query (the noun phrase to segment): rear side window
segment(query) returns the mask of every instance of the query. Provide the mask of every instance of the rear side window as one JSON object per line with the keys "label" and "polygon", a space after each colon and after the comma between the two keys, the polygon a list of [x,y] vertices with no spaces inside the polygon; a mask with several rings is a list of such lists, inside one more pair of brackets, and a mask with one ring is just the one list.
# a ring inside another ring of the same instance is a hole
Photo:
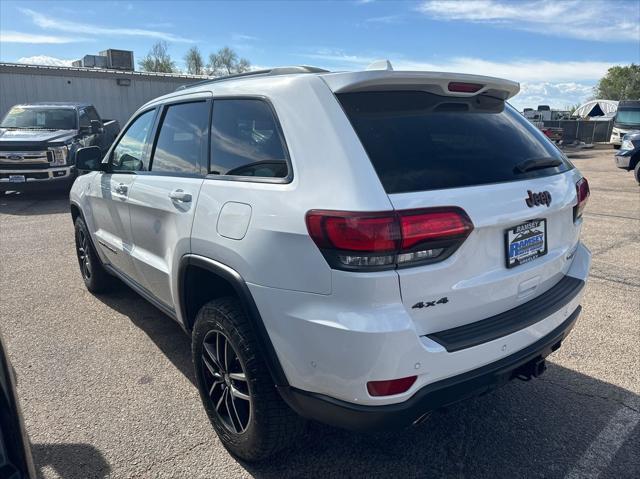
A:
{"label": "rear side window", "polygon": [[200,165],[205,163],[208,149],[208,140],[207,136],[210,104],[204,101],[172,105],[167,108],[162,120],[151,164],[151,170],[155,172],[200,174]]}
{"label": "rear side window", "polygon": [[224,175],[269,178],[287,178],[288,170],[286,152],[276,119],[269,105],[265,101],[254,99],[223,99],[214,101],[212,128],[212,153],[210,173]]}
{"label": "rear side window", "polygon": [[[447,97],[419,91],[385,91],[338,94],[338,98],[364,147],[387,193],[398,193],[468,186],[511,181],[548,176],[566,171],[572,167],[557,148],[534,126],[504,101],[484,95],[468,98]],[[539,168],[522,172],[519,166],[530,160],[554,159],[560,162],[558,166]]]}

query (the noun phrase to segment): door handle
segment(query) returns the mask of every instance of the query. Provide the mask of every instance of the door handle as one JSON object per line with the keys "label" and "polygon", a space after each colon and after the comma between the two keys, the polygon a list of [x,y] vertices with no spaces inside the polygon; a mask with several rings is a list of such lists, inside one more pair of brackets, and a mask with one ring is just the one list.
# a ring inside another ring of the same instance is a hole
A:
{"label": "door handle", "polygon": [[185,192],[181,189],[177,189],[172,191],[168,195],[171,200],[183,202],[187,203],[192,201],[192,195],[189,193]]}
{"label": "door handle", "polygon": [[121,183],[115,186],[114,191],[118,194],[126,196],[128,191],[128,185],[124,184],[125,183]]}

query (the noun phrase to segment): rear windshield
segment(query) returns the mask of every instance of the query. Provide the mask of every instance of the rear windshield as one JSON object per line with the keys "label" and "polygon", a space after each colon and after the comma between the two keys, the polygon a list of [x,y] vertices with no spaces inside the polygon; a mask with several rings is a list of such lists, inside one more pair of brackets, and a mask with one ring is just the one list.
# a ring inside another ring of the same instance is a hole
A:
{"label": "rear windshield", "polygon": [[75,109],[63,108],[33,108],[13,107],[7,114],[0,125],[0,127],[11,128],[41,129],[62,130],[67,129],[69,130],[76,129],[77,119],[77,115]]}
{"label": "rear windshield", "polygon": [[[468,186],[550,176],[569,170],[572,166],[555,146],[533,125],[503,100],[481,95],[470,98],[447,97],[420,91],[382,91],[338,94],[338,98],[364,147],[387,193],[398,193]],[[558,166],[539,166],[522,170],[522,165],[532,164],[526,160],[557,160]]]}

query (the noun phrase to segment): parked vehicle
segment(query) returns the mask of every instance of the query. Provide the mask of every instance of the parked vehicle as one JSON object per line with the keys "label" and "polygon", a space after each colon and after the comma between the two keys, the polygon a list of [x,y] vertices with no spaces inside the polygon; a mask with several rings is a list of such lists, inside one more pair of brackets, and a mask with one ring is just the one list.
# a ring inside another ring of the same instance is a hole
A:
{"label": "parked vehicle", "polygon": [[32,459],[29,441],[25,431],[21,413],[16,393],[15,375],[5,351],[4,344],[0,335],[0,477],[10,479],[35,479],[36,476]]}
{"label": "parked vehicle", "polygon": [[636,181],[640,184],[640,130],[628,133],[623,138],[620,149],[616,152],[615,156],[616,166],[627,171],[633,171],[635,176]]}
{"label": "parked vehicle", "polygon": [[17,105],[11,108],[0,124],[0,194],[9,191],[41,190],[48,187],[69,188],[77,175],[75,167],[75,155],[78,148],[97,145],[102,151],[107,151],[120,130],[117,120],[102,120],[93,105],[82,103],[35,103],[26,105]]}
{"label": "parked vehicle", "polygon": [[205,82],[148,102],[135,114],[104,158],[96,147],[78,151],[78,167],[92,172],[78,177],[71,191],[71,213],[75,226],[78,261],[86,288],[95,293],[105,290],[116,276],[182,325],[192,338],[195,373],[202,400],[215,430],[229,451],[247,460],[261,459],[295,440],[306,417],[353,430],[391,429],[419,423],[431,410],[497,387],[513,378],[531,379],[545,371],[545,356],[558,349],[577,320],[592,256],[579,238],[589,191],[587,180],[544,135],[505,101],[520,90],[516,82],[482,76],[427,72],[375,71],[332,73],[307,67],[270,70]]}
{"label": "parked vehicle", "polygon": [[640,100],[628,100],[618,102],[618,108],[614,120],[610,143],[612,143],[616,149],[620,148],[624,136],[628,133],[636,130],[640,130]]}

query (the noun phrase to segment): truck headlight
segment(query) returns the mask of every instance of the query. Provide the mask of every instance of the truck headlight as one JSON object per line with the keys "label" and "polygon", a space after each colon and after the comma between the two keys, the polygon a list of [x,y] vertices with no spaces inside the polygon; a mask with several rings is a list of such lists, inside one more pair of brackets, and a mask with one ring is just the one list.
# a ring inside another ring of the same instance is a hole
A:
{"label": "truck headlight", "polygon": [[634,146],[631,140],[623,140],[621,145],[620,150],[633,150],[634,148]]}
{"label": "truck headlight", "polygon": [[53,166],[61,166],[66,165],[69,152],[69,148],[66,146],[60,146],[56,147],[51,147],[47,149],[51,152],[52,159],[50,164]]}

